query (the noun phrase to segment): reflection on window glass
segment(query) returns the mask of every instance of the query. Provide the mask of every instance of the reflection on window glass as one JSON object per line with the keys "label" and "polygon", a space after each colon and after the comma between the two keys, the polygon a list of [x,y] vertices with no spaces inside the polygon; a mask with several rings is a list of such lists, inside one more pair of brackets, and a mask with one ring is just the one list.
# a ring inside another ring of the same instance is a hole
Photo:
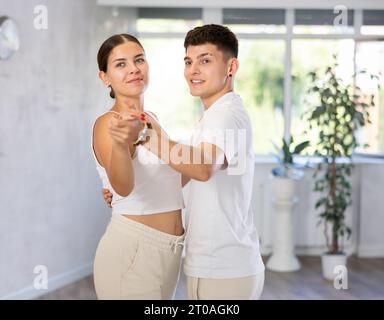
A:
{"label": "reflection on window glass", "polygon": [[137,30],[140,34],[140,32],[151,32],[155,33],[164,32],[186,33],[193,28],[199,25],[203,25],[202,20],[193,20],[157,19],[137,19]]}
{"label": "reflection on window glass", "polygon": [[286,33],[285,18],[285,9],[231,9],[227,8],[223,10],[223,24],[229,27],[233,32],[238,33],[265,33],[269,34],[276,33]]}
{"label": "reflection on window glass", "polygon": [[286,26],[282,25],[255,25],[231,24],[225,25],[230,28],[234,33],[264,33],[268,34],[281,33],[285,33],[286,31]]}
{"label": "reflection on window glass", "polygon": [[[315,145],[319,133],[314,129],[310,130],[307,134],[303,133],[308,129],[308,123],[302,120],[301,116],[310,108],[319,104],[318,97],[307,93],[309,85],[310,78],[307,76],[309,72],[317,70],[324,70],[324,68],[332,63],[334,54],[336,54],[339,66],[337,75],[346,83],[351,83],[354,70],[353,58],[354,50],[354,41],[349,39],[341,40],[317,40],[309,39],[301,40],[293,40],[292,47],[292,74],[293,78],[292,85],[292,100],[291,123],[291,131],[296,141],[310,140],[312,145]],[[313,153],[313,148],[308,148],[308,153]]]}
{"label": "reflection on window glass", "polygon": [[293,28],[293,33],[298,34],[354,34],[353,21],[354,15],[353,10],[347,10],[343,11],[337,10],[335,12],[332,10],[316,10],[300,9],[295,11],[295,24]]}
{"label": "reflection on window glass", "polygon": [[[384,154],[384,41],[358,41],[356,44],[356,70],[358,75],[356,80],[356,84],[366,96],[363,102],[370,103],[369,95],[373,95],[375,105],[370,108],[369,111],[371,123],[363,127],[358,136],[359,143],[366,143],[370,146],[364,149],[361,148],[356,151],[372,154]],[[378,76],[379,80],[371,79],[370,75]],[[381,86],[378,88],[377,83]],[[365,71],[365,73],[361,73],[361,71]]]}
{"label": "reflection on window glass", "polygon": [[239,42],[239,56],[240,66],[236,81],[235,91],[241,96],[248,111],[252,122],[253,130],[254,149],[257,154],[266,154],[274,151],[272,142],[279,143],[283,134],[283,101],[284,65],[284,41],[280,40],[249,40],[241,39]]}
{"label": "reflection on window glass", "polygon": [[159,33],[163,32],[178,33],[186,33],[191,29],[198,25],[202,25],[202,8],[138,8],[137,31],[140,32],[150,32]]}
{"label": "reflection on window glass", "polygon": [[361,33],[364,35],[384,35],[384,10],[363,10],[363,20],[361,29]]}
{"label": "reflection on window glass", "polygon": [[178,140],[186,140],[190,137],[193,127],[202,111],[200,103],[198,99],[192,97],[189,92],[188,86],[184,78],[184,60],[185,53],[183,43],[185,39],[158,39],[147,38],[141,40],[147,55],[150,71],[150,83],[146,94],[145,103],[145,108],[155,113],[158,117],[161,124],[172,138]]}

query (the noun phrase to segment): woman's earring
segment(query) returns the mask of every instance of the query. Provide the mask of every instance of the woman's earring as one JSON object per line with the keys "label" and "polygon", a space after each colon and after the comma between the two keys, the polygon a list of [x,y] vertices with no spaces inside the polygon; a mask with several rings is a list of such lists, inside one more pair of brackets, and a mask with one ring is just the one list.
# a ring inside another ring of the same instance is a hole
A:
{"label": "woman's earring", "polygon": [[232,77],[232,74],[229,74],[229,77]]}

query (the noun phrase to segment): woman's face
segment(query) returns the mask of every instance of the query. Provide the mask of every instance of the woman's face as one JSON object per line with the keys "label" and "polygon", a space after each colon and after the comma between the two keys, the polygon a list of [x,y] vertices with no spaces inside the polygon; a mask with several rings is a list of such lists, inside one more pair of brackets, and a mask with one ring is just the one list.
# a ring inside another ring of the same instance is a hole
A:
{"label": "woman's face", "polygon": [[148,85],[149,79],[149,75],[148,73],[149,69],[143,49],[135,42],[127,42],[115,47],[111,52],[108,59],[107,71],[104,78],[105,83],[111,85],[115,93],[116,97],[120,95],[132,97],[138,97],[144,93]]}

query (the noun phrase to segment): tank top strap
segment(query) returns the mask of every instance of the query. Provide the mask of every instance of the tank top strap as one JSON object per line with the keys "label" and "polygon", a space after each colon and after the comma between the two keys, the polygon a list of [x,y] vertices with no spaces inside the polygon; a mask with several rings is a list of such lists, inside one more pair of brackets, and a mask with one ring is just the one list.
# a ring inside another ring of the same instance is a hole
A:
{"label": "tank top strap", "polygon": [[145,113],[149,114],[151,116],[156,120],[157,120],[157,117],[153,112],[149,111],[145,111]]}
{"label": "tank top strap", "polygon": [[115,111],[111,110],[112,111],[108,111],[107,113],[111,113],[119,115],[119,113]]}

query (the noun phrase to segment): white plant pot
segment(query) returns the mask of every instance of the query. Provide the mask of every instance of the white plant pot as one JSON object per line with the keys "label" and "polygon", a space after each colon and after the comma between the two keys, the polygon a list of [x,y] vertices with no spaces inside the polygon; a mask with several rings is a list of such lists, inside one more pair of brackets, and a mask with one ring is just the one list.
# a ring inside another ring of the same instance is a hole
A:
{"label": "white plant pot", "polygon": [[342,266],[346,267],[347,263],[347,256],[344,254],[323,254],[321,257],[322,265],[323,277],[328,280],[332,280],[333,281],[337,275],[337,269],[334,269],[338,266]]}
{"label": "white plant pot", "polygon": [[295,180],[289,178],[279,177],[273,177],[272,182],[272,188],[274,196],[274,199],[282,201],[291,201],[295,196]]}
{"label": "white plant pot", "polygon": [[295,204],[299,201],[295,193],[295,187],[296,181],[291,178],[273,176],[272,183],[272,191],[273,195],[272,199],[274,211],[274,221],[273,244],[273,248],[272,253],[267,262],[266,267],[273,271],[286,272],[295,271],[300,269],[300,264],[294,252],[294,233],[292,219],[292,215]]}

